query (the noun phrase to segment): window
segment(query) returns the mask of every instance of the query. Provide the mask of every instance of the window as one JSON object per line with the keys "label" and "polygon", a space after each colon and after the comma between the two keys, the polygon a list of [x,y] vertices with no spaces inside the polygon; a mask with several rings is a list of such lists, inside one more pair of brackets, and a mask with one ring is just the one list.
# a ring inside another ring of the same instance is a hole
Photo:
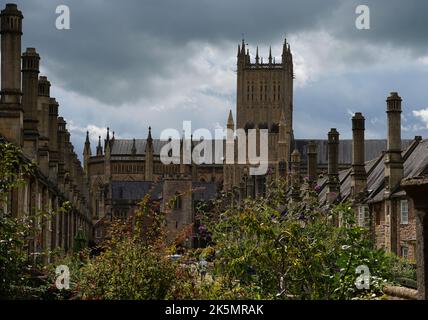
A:
{"label": "window", "polygon": [[369,227],[369,207],[366,205],[362,206],[361,205],[358,209],[358,226],[361,227]]}
{"label": "window", "polygon": [[400,202],[401,224],[408,224],[408,201],[406,200],[401,200]]}
{"label": "window", "polygon": [[103,228],[99,227],[95,229],[95,237],[98,238],[102,238],[102,229]]}
{"label": "window", "polygon": [[174,205],[174,209],[177,210],[181,209],[182,205],[182,196],[178,193],[176,193],[175,198]]}
{"label": "window", "polygon": [[275,102],[276,98],[276,85],[274,81],[273,88],[273,99]]}
{"label": "window", "polygon": [[99,216],[99,202],[97,197],[95,200],[95,213],[97,219]]}
{"label": "window", "polygon": [[404,259],[408,259],[408,247],[406,246],[401,246],[401,257]]}

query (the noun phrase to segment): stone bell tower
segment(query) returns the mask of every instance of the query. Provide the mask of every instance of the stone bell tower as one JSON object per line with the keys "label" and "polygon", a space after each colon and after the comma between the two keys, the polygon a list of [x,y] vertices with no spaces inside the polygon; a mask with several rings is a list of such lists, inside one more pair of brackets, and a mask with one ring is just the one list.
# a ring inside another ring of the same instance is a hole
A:
{"label": "stone bell tower", "polygon": [[[285,39],[282,49],[281,61],[277,61],[269,47],[269,56],[265,61],[259,54],[258,46],[254,60],[251,59],[249,50],[243,39],[242,44],[238,45],[237,64],[237,94],[236,129],[243,129],[247,131],[251,129],[268,129],[268,170],[266,182],[273,178],[286,177],[289,170],[290,151],[293,139],[293,83],[294,79],[293,66],[293,59],[290,46]],[[242,170],[238,170],[235,181],[242,181]],[[265,184],[260,176],[260,184]]]}
{"label": "stone bell tower", "polygon": [[260,57],[258,47],[256,52],[255,61],[251,61],[249,50],[246,47],[245,41],[243,39],[241,46],[238,46],[237,65],[237,129],[243,128],[244,129],[268,129],[273,133],[278,133],[281,115],[283,111],[286,123],[286,129],[290,139],[292,135],[293,93],[293,59],[289,44],[284,40],[282,55],[282,61],[277,62],[272,56],[272,52],[269,48],[269,56],[266,62]]}
{"label": "stone bell tower", "polygon": [[23,145],[23,111],[21,103],[21,49],[22,23],[23,15],[18,9],[16,4],[6,4],[6,8],[1,11],[0,18],[1,50],[1,89],[0,112],[0,133],[9,140],[19,145]]}

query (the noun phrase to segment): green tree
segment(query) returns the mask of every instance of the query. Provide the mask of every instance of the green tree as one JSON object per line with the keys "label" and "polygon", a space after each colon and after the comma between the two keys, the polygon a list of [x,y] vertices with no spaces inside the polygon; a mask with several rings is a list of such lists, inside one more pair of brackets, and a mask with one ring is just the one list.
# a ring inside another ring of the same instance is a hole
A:
{"label": "green tree", "polygon": [[27,161],[22,157],[20,149],[14,145],[1,139],[0,144],[0,299],[12,299],[21,297],[26,295],[30,288],[31,282],[30,271],[32,267],[29,261],[26,248],[27,242],[27,238],[30,234],[32,225],[31,220],[25,217],[22,218],[14,217],[10,211],[10,206],[6,205],[8,200],[9,194],[18,188],[24,186],[24,177],[32,172],[34,167],[32,163]]}
{"label": "green tree", "polygon": [[136,222],[134,226],[128,221],[114,221],[110,227],[108,239],[102,246],[102,253],[96,257],[92,257],[88,254],[84,257],[80,268],[72,270],[72,287],[75,299],[126,299],[131,300],[140,299],[189,299],[198,297],[197,279],[189,268],[183,265],[183,259],[179,261],[173,261],[170,256],[175,248],[175,243],[166,241],[165,226],[165,214],[158,211],[159,203],[150,201],[150,196],[146,196],[140,203],[140,209],[136,214]]}
{"label": "green tree", "polygon": [[[382,251],[374,249],[367,230],[356,226],[354,212],[349,204],[320,207],[316,193],[308,190],[301,201],[287,202],[284,193],[284,184],[271,189],[266,196],[255,199],[247,199],[240,204],[230,206],[232,195],[224,195],[218,201],[215,208],[206,220],[216,251],[214,274],[220,283],[213,287],[220,296],[228,298],[283,299],[351,299],[356,297],[381,296],[382,285],[391,279],[391,258]],[[356,267],[360,265],[367,265],[371,273],[370,290],[358,290],[355,285],[357,276]],[[340,219],[343,224],[339,228],[336,222]]]}

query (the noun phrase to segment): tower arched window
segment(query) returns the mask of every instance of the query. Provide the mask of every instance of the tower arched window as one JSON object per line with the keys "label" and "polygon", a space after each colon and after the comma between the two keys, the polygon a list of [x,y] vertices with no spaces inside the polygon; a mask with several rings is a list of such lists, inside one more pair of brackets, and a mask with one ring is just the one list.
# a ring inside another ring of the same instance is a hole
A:
{"label": "tower arched window", "polygon": [[279,131],[279,124],[275,123],[274,122],[271,126],[271,130],[269,130],[273,133],[278,133]]}
{"label": "tower arched window", "polygon": [[244,128],[244,129],[246,132],[250,129],[254,129],[254,124],[252,123],[247,123]]}
{"label": "tower arched window", "polygon": [[273,99],[275,102],[276,98],[276,84],[277,83],[273,82]]}
{"label": "tower arched window", "polygon": [[258,129],[268,129],[268,123],[264,122],[265,123],[260,123],[258,127],[260,128]]}
{"label": "tower arched window", "polygon": [[181,197],[180,193],[176,192],[174,202],[174,209],[177,210],[181,209],[182,207],[182,195]]}

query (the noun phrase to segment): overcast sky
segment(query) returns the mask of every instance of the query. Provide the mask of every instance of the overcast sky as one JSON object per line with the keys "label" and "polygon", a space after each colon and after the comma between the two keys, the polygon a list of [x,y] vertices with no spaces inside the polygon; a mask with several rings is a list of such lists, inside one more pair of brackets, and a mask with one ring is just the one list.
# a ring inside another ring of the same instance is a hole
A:
{"label": "overcast sky", "polygon": [[[271,44],[274,55],[279,59],[285,35],[293,51],[296,74],[294,100],[294,129],[296,138],[323,138],[331,127],[337,127],[342,138],[351,138],[351,114],[360,110],[366,116],[367,138],[385,138],[386,129],[385,100],[390,91],[398,91],[403,99],[403,136],[409,138],[417,135],[428,136],[428,1],[410,0],[343,1],[339,0],[266,0],[262,1],[230,0],[21,0],[17,2],[24,15],[23,47],[36,47],[41,56],[41,74],[46,75],[52,83],[51,95],[58,99],[61,114],[68,123],[76,149],[80,156],[86,130],[90,131],[92,141],[108,127],[120,138],[145,138],[150,124],[156,137],[165,127],[181,129],[183,120],[191,120],[194,128],[204,127],[212,130],[225,124],[229,108],[235,115],[236,79],[236,52],[243,33],[253,55],[257,45],[262,56],[266,57]],[[62,4],[68,5],[71,12],[71,30],[59,30],[55,29],[56,7]],[[370,30],[358,30],[355,26],[355,9],[360,3],[370,7]]]}

